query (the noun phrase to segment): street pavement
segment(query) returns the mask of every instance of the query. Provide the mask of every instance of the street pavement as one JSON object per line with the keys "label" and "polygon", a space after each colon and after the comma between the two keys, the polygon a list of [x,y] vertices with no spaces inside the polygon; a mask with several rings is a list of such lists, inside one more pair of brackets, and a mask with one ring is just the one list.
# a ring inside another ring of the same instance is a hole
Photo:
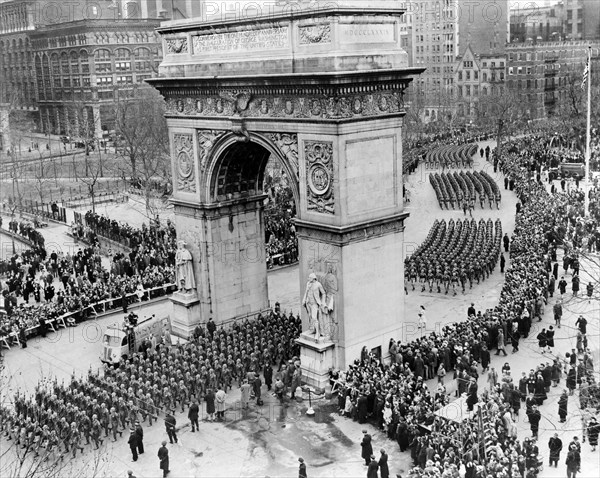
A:
{"label": "street pavement", "polygon": [[[388,440],[383,433],[371,426],[364,426],[338,415],[335,398],[330,401],[322,397],[311,397],[316,414],[312,418],[307,416],[308,400],[279,402],[263,387],[264,406],[258,408],[254,402],[247,411],[241,410],[237,387],[228,393],[225,423],[207,422],[202,411],[200,431],[192,434],[186,413],[176,413],[179,430],[179,444],[168,445],[171,463],[171,477],[288,477],[297,476],[297,456],[304,456],[310,477],[364,477],[367,473],[360,456],[361,429],[367,428],[373,437],[374,451],[384,447],[389,455],[391,476],[404,475],[412,467],[409,453],[400,453],[397,444]],[[31,391],[39,378],[57,376],[59,381],[67,380],[73,372],[78,376],[99,368],[100,330],[121,318],[119,313],[47,336],[46,340],[31,340],[26,349],[7,350],[2,392],[2,400],[9,399],[16,390]],[[557,356],[562,357],[575,345],[575,320],[580,313],[588,315],[588,335],[596,367],[599,359],[599,316],[598,303],[572,297],[569,291],[565,296],[565,310],[562,329],[557,329],[555,355],[541,354],[535,338],[537,331],[552,324],[552,298],[540,323],[535,323],[529,338],[521,341],[519,353],[499,357],[492,355],[492,367],[499,371],[506,361],[511,366],[513,378]],[[455,296],[409,290],[406,300],[406,318],[401,340],[409,340],[417,333],[413,323],[419,305],[426,305],[429,331],[437,330],[447,323],[466,319],[466,308],[473,302],[478,310],[493,306],[498,299],[503,279],[497,268],[492,276],[466,293]],[[85,475],[124,477],[130,468],[137,477],[161,477],[156,454],[161,441],[167,438],[162,420],[150,427],[145,426],[144,445],[147,452],[132,464],[126,434],[115,443],[105,443],[100,451],[78,456],[70,465],[75,470],[86,470]],[[579,409],[577,394],[569,399],[567,423],[559,423],[557,401],[564,385],[564,377],[558,388],[553,388],[541,410],[539,449],[546,465],[539,478],[565,476],[564,453],[557,469],[547,467],[548,439],[557,431],[566,445],[576,435],[582,437],[582,413]],[[425,238],[434,218],[462,218],[462,211],[441,211],[422,165],[407,181],[413,195],[406,211],[412,213],[406,224],[405,241],[417,245]],[[279,300],[285,310],[298,311],[300,296],[297,265],[269,271],[270,301]],[[516,199],[513,193],[504,190],[500,176],[497,180],[502,191],[501,211],[475,209],[474,218],[501,218],[504,232],[513,232]],[[581,478],[600,476],[598,457],[586,442],[583,446]],[[142,308],[141,315],[170,313],[168,301]],[[48,238],[60,244],[63,225],[43,229]],[[518,423],[520,440],[531,435],[522,410]],[[582,285],[588,280],[586,268],[594,267],[584,261],[582,265]],[[480,391],[487,387],[487,374],[483,373],[479,380]],[[448,379],[446,385],[451,394],[455,389],[454,380]],[[438,384],[433,380],[427,383],[431,390]]]}

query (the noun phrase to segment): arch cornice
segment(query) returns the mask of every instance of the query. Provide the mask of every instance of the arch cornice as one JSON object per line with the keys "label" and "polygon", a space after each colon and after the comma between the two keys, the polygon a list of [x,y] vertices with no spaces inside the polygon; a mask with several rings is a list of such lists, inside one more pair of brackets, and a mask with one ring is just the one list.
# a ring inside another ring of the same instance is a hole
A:
{"label": "arch cornice", "polygon": [[[278,159],[290,180],[290,184],[296,204],[300,204],[299,172],[298,159],[298,137],[296,133],[262,133],[250,132],[246,138],[231,132],[209,130],[197,130],[199,159],[205,166],[200,165],[200,180],[201,202],[207,204],[218,202],[217,195],[217,178],[224,154],[230,146],[243,142],[251,142],[261,146]],[[201,140],[202,135],[207,136],[212,137],[209,147],[205,150]]]}

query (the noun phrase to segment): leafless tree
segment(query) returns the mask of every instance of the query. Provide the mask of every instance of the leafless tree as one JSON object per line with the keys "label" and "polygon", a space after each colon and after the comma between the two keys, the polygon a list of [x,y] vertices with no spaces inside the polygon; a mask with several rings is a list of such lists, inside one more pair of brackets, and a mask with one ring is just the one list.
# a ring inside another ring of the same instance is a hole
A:
{"label": "leafless tree", "polygon": [[130,168],[129,172],[133,180],[138,182],[144,190],[146,210],[149,215],[153,216],[152,188],[158,181],[169,182],[170,174],[169,145],[166,121],[164,117],[165,109],[164,101],[157,91],[149,87],[141,87],[134,90],[132,94],[119,96],[116,107],[115,119],[115,127],[117,138],[117,154],[127,160]]}
{"label": "leafless tree", "polygon": [[89,156],[85,156],[83,163],[74,161],[73,164],[75,176],[77,181],[81,181],[86,187],[92,203],[92,211],[95,212],[96,204],[96,197],[99,180],[102,176],[102,162],[99,160],[95,161],[91,160]]}
{"label": "leafless tree", "polygon": [[486,124],[491,128],[496,128],[497,142],[497,153],[501,152],[503,138],[509,131],[510,127],[517,128],[527,117],[526,113],[527,109],[526,97],[504,86],[497,87],[494,94],[480,96],[477,106],[478,110],[478,120],[482,124]]}
{"label": "leafless tree", "polygon": [[44,204],[48,191],[48,185],[53,179],[52,168],[53,164],[49,162],[46,162],[42,159],[40,159],[39,164],[33,164],[33,185],[41,204]]}

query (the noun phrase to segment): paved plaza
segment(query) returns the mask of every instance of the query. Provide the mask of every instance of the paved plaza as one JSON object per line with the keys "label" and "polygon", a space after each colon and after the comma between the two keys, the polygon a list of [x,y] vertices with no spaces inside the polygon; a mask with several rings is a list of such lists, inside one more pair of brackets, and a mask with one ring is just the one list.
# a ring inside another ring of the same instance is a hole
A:
{"label": "paved plaza", "polygon": [[[316,416],[307,416],[308,396],[299,401],[287,399],[283,404],[263,387],[264,405],[259,407],[252,401],[249,411],[241,409],[239,388],[235,387],[227,395],[227,410],[224,423],[209,422],[203,411],[199,431],[192,434],[186,413],[176,413],[179,443],[169,446],[172,477],[288,477],[297,476],[297,456],[304,456],[310,477],[366,477],[366,470],[360,457],[360,432],[365,426],[339,415],[336,397],[329,401],[323,396],[311,397]],[[29,341],[27,349],[13,348],[5,353],[5,387],[2,391],[4,399],[18,393],[32,393],[39,379],[67,381],[71,375],[85,376],[89,370],[100,370],[101,333],[109,325],[121,319],[122,314],[116,313],[50,334],[46,339],[37,338]],[[495,306],[504,280],[497,266],[490,278],[457,296],[408,290],[405,324],[400,340],[409,341],[421,334],[416,327],[416,315],[420,304],[426,307],[428,319],[427,332],[440,330],[443,325],[466,319],[466,310],[471,302],[480,310]],[[143,427],[145,452],[136,463],[132,463],[125,437],[114,443],[106,441],[99,452],[88,451],[69,463],[69,474],[83,471],[84,475],[124,477],[129,468],[139,477],[160,477],[156,452],[166,435],[161,418],[155,425]],[[407,185],[413,195],[406,209],[411,215],[406,224],[405,239],[407,253],[423,241],[434,219],[463,218],[463,212],[440,210],[427,177],[428,172],[422,164],[414,175],[409,175]],[[539,441],[541,455],[546,462],[548,438],[557,431],[567,443],[575,435],[582,436],[582,416],[575,396],[570,399],[568,420],[558,424],[557,403],[564,382],[551,390],[548,401],[541,407],[542,418]],[[535,338],[539,329],[552,324],[551,301],[541,323],[535,323],[528,339],[522,341],[520,353],[503,357],[492,356],[492,366],[499,370],[505,362],[509,363],[516,377],[540,364],[551,361],[551,356],[540,353]],[[299,307],[298,265],[270,271],[268,277],[270,302],[279,301],[284,310],[297,312]],[[579,313],[598,315],[598,306],[583,300],[572,299],[567,291],[563,327],[556,332],[556,356],[561,356],[575,346],[575,319]],[[412,466],[411,454],[399,452],[397,443],[389,441],[382,432],[368,425],[376,449],[385,448],[389,455],[392,476],[405,474]],[[500,218],[504,232],[511,234],[514,228],[515,194],[503,189],[500,210],[474,208],[474,218]],[[47,242],[62,247],[77,247],[66,234],[66,226],[52,224],[43,230]],[[600,472],[597,456],[593,458],[588,444],[583,444],[582,478],[598,476]],[[588,334],[595,364],[599,359],[599,321],[590,320]],[[140,315],[162,315],[172,313],[169,300],[141,307]],[[540,474],[540,478],[564,476],[564,463],[557,469],[546,467]],[[518,423],[519,437],[530,436],[529,426],[522,412]],[[487,374],[483,373],[479,379],[480,390],[487,388]],[[452,396],[455,389],[454,380],[446,378],[448,391]],[[588,280],[585,262],[582,266],[582,284]],[[2,234],[2,251],[6,250],[9,239]],[[489,167],[485,162],[474,169],[485,169]],[[428,386],[433,390],[437,384],[430,379]],[[496,180],[500,186],[502,178],[497,175]]]}

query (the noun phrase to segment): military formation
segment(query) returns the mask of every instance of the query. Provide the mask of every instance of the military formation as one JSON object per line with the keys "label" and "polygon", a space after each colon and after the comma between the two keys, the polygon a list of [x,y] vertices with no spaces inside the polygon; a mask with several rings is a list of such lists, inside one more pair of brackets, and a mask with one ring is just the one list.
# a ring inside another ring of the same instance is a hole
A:
{"label": "military formation", "polygon": [[474,209],[477,201],[482,209],[486,207],[499,209],[501,200],[501,193],[496,183],[487,172],[483,171],[479,172],[463,171],[458,172],[438,173],[429,175],[430,183],[434,189],[439,204],[441,209],[462,209],[466,216],[467,211],[471,214]]}
{"label": "military formation", "polygon": [[[436,220],[423,244],[405,262],[405,275],[414,292],[418,282],[421,286],[421,293],[428,287],[430,293],[436,288],[438,293],[442,293],[442,287],[447,295],[451,288],[455,296],[459,287],[465,293],[467,282],[471,289],[475,280],[478,284],[492,273],[499,258],[502,235],[502,227],[499,218],[494,224],[490,218],[486,222],[482,219],[477,223],[475,219],[460,221],[451,219],[447,224],[445,220]],[[404,287],[408,293],[408,284]]]}
{"label": "military formation", "polygon": [[448,145],[444,145],[428,151],[425,157],[425,165],[427,169],[435,169],[439,167],[446,168],[471,168],[473,165],[473,157],[477,152],[478,146],[474,143],[468,143],[470,144]]}
{"label": "military formation", "polygon": [[233,387],[234,383],[241,387],[251,373],[256,394],[260,395],[260,378],[256,389],[256,379],[261,373],[269,391],[273,382],[273,363],[277,369],[274,380],[288,388],[300,385],[300,373],[295,363],[288,363],[299,351],[295,340],[301,332],[300,317],[271,312],[267,315],[238,322],[227,328],[218,328],[211,319],[206,327],[198,326],[194,333],[194,339],[184,345],[169,346],[163,341],[154,347],[147,341],[142,342],[139,351],[117,369],[106,366],[103,376],[90,371],[86,380],[72,377],[69,384],[49,383],[38,383],[34,397],[15,395],[14,410],[0,407],[0,429],[8,438],[27,451],[45,459],[60,460],[70,454],[74,457],[88,445],[98,449],[108,437],[115,441],[130,427],[147,420],[150,427],[164,412],[167,435],[176,442],[174,414],[179,407],[182,412],[196,400],[206,399],[207,413],[211,412],[208,402]]}

